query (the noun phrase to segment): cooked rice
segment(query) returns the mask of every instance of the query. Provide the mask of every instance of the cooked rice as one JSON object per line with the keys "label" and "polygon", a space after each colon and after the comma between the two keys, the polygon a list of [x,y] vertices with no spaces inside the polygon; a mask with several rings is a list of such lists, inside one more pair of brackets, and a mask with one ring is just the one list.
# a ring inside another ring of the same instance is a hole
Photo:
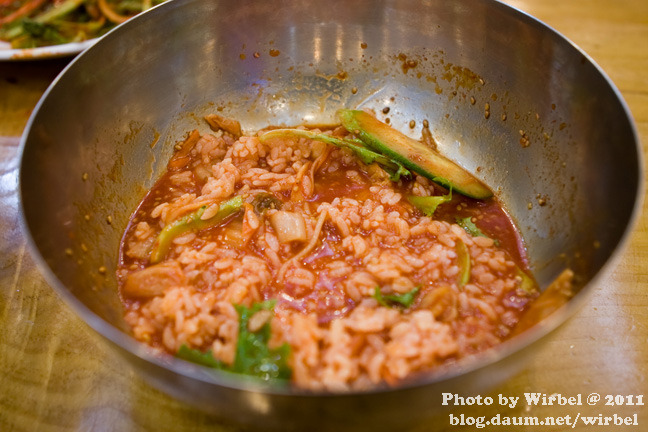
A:
{"label": "cooked rice", "polygon": [[[515,261],[489,238],[473,237],[456,224],[424,216],[405,200],[404,195],[438,195],[438,189],[426,179],[419,176],[409,182],[393,183],[379,166],[360,163],[350,152],[332,147],[325,152],[321,143],[302,139],[275,139],[265,144],[253,135],[234,139],[227,134],[202,136],[190,153],[192,162],[160,184],[161,195],[140,208],[124,240],[124,264],[120,271],[122,281],[146,266],[155,236],[166,225],[206,204],[212,215],[223,201],[235,195],[268,192],[284,201],[283,209],[303,215],[309,241],[282,245],[267,218],[274,210],[259,218],[249,207],[243,219],[243,228],[253,232],[248,242],[237,248],[236,220],[206,235],[190,232],[176,238],[166,260],[177,262],[187,283],[170,286],[153,298],[125,298],[126,319],[137,339],[175,354],[182,344],[201,350],[211,349],[216,358],[232,364],[238,332],[238,317],[233,304],[249,305],[270,298],[278,299],[271,322],[273,347],[287,342],[293,351],[290,359],[294,384],[305,389],[339,391],[362,388],[383,382],[394,383],[409,376],[492,347],[504,340],[518,320],[523,302],[510,302],[512,296],[525,299],[529,296],[517,289],[520,282]],[[376,286],[399,295],[420,286],[416,302],[407,310],[382,306],[373,297]],[[457,242],[466,244],[472,264],[469,283],[460,288]],[[323,178],[330,183],[318,187]],[[319,156],[319,168],[313,165]]]}

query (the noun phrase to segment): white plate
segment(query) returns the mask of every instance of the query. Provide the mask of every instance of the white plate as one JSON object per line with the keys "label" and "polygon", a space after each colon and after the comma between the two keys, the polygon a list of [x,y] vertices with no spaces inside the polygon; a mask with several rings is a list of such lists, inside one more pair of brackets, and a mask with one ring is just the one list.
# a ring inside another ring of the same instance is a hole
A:
{"label": "white plate", "polygon": [[0,61],[25,60],[31,60],[69,56],[78,54],[92,45],[99,39],[97,38],[84,41],[50,46],[25,49],[12,49],[8,43],[0,41]]}

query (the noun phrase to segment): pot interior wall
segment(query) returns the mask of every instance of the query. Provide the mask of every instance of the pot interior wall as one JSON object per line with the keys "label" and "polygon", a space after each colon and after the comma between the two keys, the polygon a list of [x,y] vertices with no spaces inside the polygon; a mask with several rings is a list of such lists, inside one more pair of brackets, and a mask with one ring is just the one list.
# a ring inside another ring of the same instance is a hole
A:
{"label": "pot interior wall", "polygon": [[292,1],[256,2],[187,0],[167,3],[115,31],[75,61],[48,92],[31,121],[22,159],[21,188],[25,220],[38,250],[66,291],[108,322],[124,330],[115,274],[119,241],[131,212],[164,168],[174,146],[191,128],[208,129],[201,116],[214,112],[239,119],[247,133],[271,125],[321,124],[333,122],[337,108],[369,108],[407,134],[418,139],[426,119],[440,150],[490,184],[522,231],[536,278],[544,288],[565,266],[576,268],[580,287],[590,280],[606,262],[622,238],[632,214],[640,176],[636,144],[628,114],[608,81],[578,50],[530,18],[493,2],[391,1],[355,0],[351,8],[345,1]]}

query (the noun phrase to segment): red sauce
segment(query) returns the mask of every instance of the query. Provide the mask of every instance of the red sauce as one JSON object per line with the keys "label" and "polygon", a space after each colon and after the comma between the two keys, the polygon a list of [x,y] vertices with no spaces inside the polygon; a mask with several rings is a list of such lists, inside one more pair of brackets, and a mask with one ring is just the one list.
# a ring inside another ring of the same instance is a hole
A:
{"label": "red sauce", "polygon": [[525,247],[523,241],[510,217],[496,198],[490,198],[486,200],[476,200],[455,193],[451,202],[439,206],[434,215],[439,219],[452,223],[456,223],[458,219],[470,217],[474,224],[487,236],[497,241],[501,247],[509,253],[514,261],[522,268],[527,268],[528,264]]}
{"label": "red sauce", "polygon": [[[334,318],[346,315],[355,307],[355,303],[344,291],[340,283],[343,279],[332,277],[326,265],[346,255],[346,262],[357,268],[361,268],[361,263],[343,251],[336,249],[342,238],[333,223],[325,222],[318,246],[302,260],[302,264],[310,269],[316,276],[314,288],[306,291],[293,284],[274,281],[262,289],[264,299],[276,298],[279,306],[305,312],[315,312],[321,324],[330,322]],[[440,205],[435,212],[436,219],[454,223],[460,218],[470,217],[476,226],[487,236],[497,241],[499,245],[518,266],[528,273],[528,265],[522,240],[510,218],[496,199],[482,201],[469,198],[455,193],[451,202]],[[148,260],[128,257],[125,252],[129,239],[133,236],[136,225],[143,220],[161,232],[158,220],[150,217],[151,211],[158,205],[184,193],[198,193],[204,184],[194,176],[193,184],[179,188],[173,184],[170,177],[173,173],[165,173],[143,200],[132,218],[122,241],[120,252],[120,268],[131,271],[149,266]],[[330,202],[337,198],[351,198],[361,202],[371,197],[370,187],[372,182],[368,173],[360,166],[349,167],[359,174],[351,180],[347,177],[346,168],[331,172],[324,165],[317,174],[314,192],[308,199],[312,209],[324,202]],[[201,231],[200,236],[190,245],[196,250],[208,242],[215,242],[221,247],[236,249],[227,235],[228,225],[240,223],[243,218],[239,215],[226,224]],[[403,215],[411,211],[411,222],[423,215],[404,198],[394,206],[385,206],[387,211],[397,211]],[[505,306],[516,311],[521,311],[529,300],[512,291],[504,302]],[[253,240],[240,247],[240,256],[250,254],[264,258],[263,252]],[[396,188],[404,197],[409,194],[407,182],[401,182]],[[409,277],[425,286],[427,282],[422,274],[414,273]],[[131,298],[123,298],[129,308],[137,308],[139,300]],[[415,249],[421,240],[415,237],[407,240],[406,246]],[[297,253],[303,245],[293,245],[289,255]],[[275,195],[285,203],[290,199],[289,195]],[[447,194],[445,190],[435,186],[438,194]],[[278,254],[283,260],[288,257],[284,251]],[[174,258],[172,250],[167,258]],[[469,324],[464,330],[470,331]]]}

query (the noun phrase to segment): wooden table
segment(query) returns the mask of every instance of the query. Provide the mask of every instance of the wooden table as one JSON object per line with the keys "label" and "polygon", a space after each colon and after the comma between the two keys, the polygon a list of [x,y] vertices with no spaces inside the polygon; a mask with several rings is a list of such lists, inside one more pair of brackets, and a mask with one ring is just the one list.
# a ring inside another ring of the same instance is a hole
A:
{"label": "wooden table", "polygon": [[[42,93],[68,60],[49,60],[23,63],[0,63],[0,431],[164,431],[233,430],[148,386],[94,333],[63,304],[42,279],[28,253],[19,226],[17,212],[17,151],[18,141],[30,113]],[[570,321],[554,334],[523,372],[488,395],[497,398],[499,394],[522,397],[525,392],[585,396],[593,392],[616,395],[644,395],[644,404],[648,403],[648,214],[644,210],[628,247],[617,266],[594,292],[589,303]],[[509,0],[508,2],[547,23],[568,37],[594,58],[620,89],[633,114],[644,150],[648,144],[648,0],[625,0],[614,2],[603,0]],[[468,416],[493,416],[499,412],[504,416],[548,416],[605,415],[636,416],[638,426],[576,426],[576,431],[648,431],[648,408],[644,406],[552,406],[528,409],[521,403],[514,409],[498,407],[496,402],[492,407],[464,407],[451,412]],[[564,430],[568,427],[502,427],[481,429],[450,425],[448,413],[419,430],[471,431],[480,430],[533,431]]]}

